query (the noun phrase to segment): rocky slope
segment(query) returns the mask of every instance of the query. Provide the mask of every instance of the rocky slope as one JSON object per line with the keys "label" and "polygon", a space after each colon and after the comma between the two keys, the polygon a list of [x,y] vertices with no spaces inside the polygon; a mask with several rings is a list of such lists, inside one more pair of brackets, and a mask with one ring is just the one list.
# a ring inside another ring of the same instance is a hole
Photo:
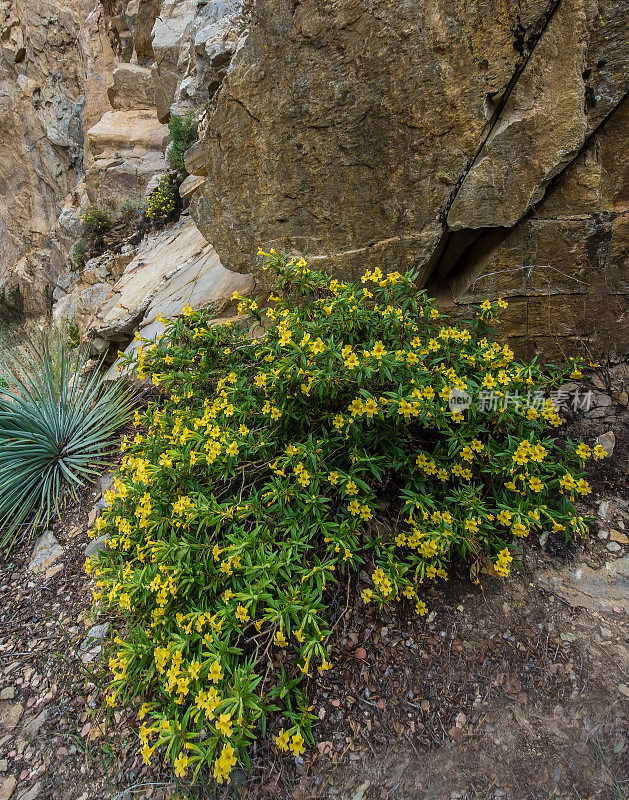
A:
{"label": "rocky slope", "polygon": [[[213,274],[222,295],[210,292],[213,304],[222,308],[228,288],[253,285],[215,270],[214,259],[237,273],[253,273],[262,289],[255,252],[260,244],[298,252],[335,273],[354,276],[375,265],[387,270],[413,268],[443,305],[463,314],[471,301],[501,295],[511,298],[505,333],[520,352],[552,354],[582,348],[601,353],[627,348],[629,178],[627,128],[629,76],[628,0],[482,0],[474,4],[447,0],[391,3],[387,0],[166,0],[40,0],[33,3],[2,1],[2,104],[0,108],[0,296],[8,306],[33,313],[48,306],[53,288],[57,317],[77,317],[82,330],[91,330],[97,352],[126,340],[166,281],[191,288],[183,276]],[[189,176],[180,189],[193,215],[164,236],[130,241],[79,270],[67,268],[67,254],[79,234],[79,214],[93,203],[116,216],[143,203],[147,189],[165,169],[169,114],[190,111],[199,117],[200,140],[186,154]],[[108,315],[142,271],[145,294],[116,329]],[[200,263],[180,258],[177,233],[197,237]]]}
{"label": "rocky slope", "polygon": [[[2,2],[2,105],[0,109],[0,229],[5,233],[0,244],[0,303],[17,312],[42,313],[55,301],[55,318],[76,320],[82,333],[91,326],[97,352],[132,335],[129,321],[140,323],[152,297],[177,287],[171,307],[188,300],[219,303],[235,288],[247,288],[251,281],[224,271],[215,252],[189,219],[161,235],[151,235],[142,240],[125,226],[126,237],[78,269],[67,257],[81,232],[80,216],[91,205],[107,211],[114,221],[143,206],[147,190],[167,168],[168,120],[171,112],[200,114],[224,76],[243,29],[242,3],[236,0],[210,2],[137,0],[74,0],[65,6],[57,0],[38,0],[27,8],[24,2]],[[140,284],[147,293],[126,314],[119,327],[104,322],[107,341],[98,336],[98,320],[107,318],[107,310],[93,320],[102,303],[109,310],[121,296],[126,303],[128,287],[137,288],[137,271],[144,271]],[[184,237],[174,245],[178,232]]]}

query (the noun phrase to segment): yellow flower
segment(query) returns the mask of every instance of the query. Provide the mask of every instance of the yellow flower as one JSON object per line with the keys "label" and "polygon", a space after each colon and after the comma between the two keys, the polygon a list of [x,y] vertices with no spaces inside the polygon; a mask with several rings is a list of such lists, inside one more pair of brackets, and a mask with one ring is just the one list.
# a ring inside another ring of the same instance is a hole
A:
{"label": "yellow flower", "polygon": [[225,714],[220,714],[219,718],[215,725],[216,729],[225,736],[229,738],[232,734],[231,713],[223,713]]}
{"label": "yellow flower", "polygon": [[385,349],[382,341],[376,341],[372,350],[371,355],[378,360],[381,360],[387,353],[386,349]]}
{"label": "yellow flower", "polygon": [[278,734],[275,738],[276,743],[280,750],[287,751],[289,746],[290,737],[290,733],[281,728]]}
{"label": "yellow flower", "polygon": [[512,530],[513,535],[520,538],[524,538],[528,535],[529,531],[524,525],[518,522],[513,525],[511,530]]}
{"label": "yellow flower", "polygon": [[592,453],[591,448],[584,443],[582,441],[575,450],[576,455],[578,455],[581,459],[585,459],[589,458]]}
{"label": "yellow flower", "polygon": [[565,489],[572,490],[576,488],[577,484],[573,477],[571,473],[566,473],[559,481],[560,485]]}
{"label": "yellow flower", "polygon": [[186,772],[188,764],[189,764],[191,759],[182,753],[180,753],[176,758],[174,764],[176,777],[183,778]]}
{"label": "yellow flower", "polygon": [[348,509],[353,516],[359,515],[360,511],[360,506],[356,499],[352,500],[348,506]]}
{"label": "yellow flower", "polygon": [[337,485],[339,479],[338,472],[334,471],[329,473],[328,477],[328,481],[329,481],[331,485]]}
{"label": "yellow flower", "polygon": [[303,737],[300,731],[297,731],[293,736],[290,745],[290,749],[294,756],[298,756],[305,752],[304,741]]}
{"label": "yellow flower", "polygon": [[507,527],[511,526],[512,519],[512,515],[510,511],[506,510],[503,510],[498,513],[497,517],[497,521],[501,524]]}
{"label": "yellow flower", "polygon": [[231,772],[232,768],[236,763],[236,759],[233,746],[229,743],[226,743],[222,749],[221,754],[214,764],[214,777],[219,784],[228,778]]}
{"label": "yellow flower", "polygon": [[237,619],[242,623],[244,623],[249,620],[249,613],[247,607],[243,606],[239,604],[237,607],[236,614]]}
{"label": "yellow flower", "polygon": [[274,638],[274,642],[277,646],[281,647],[285,647],[288,643],[286,639],[282,630],[278,630],[275,634]]}
{"label": "yellow flower", "polygon": [[541,492],[544,488],[544,483],[536,475],[529,480],[529,488],[533,491],[537,493]]}
{"label": "yellow flower", "polygon": [[350,405],[349,408],[350,413],[355,417],[360,416],[364,413],[364,409],[363,402],[359,398],[355,398]]}
{"label": "yellow flower", "polygon": [[183,315],[187,317],[191,316],[193,312],[193,308],[186,302],[184,306],[182,311]]}
{"label": "yellow flower", "polygon": [[595,460],[599,460],[599,459],[607,457],[607,451],[602,445],[598,444],[593,448],[593,453]]}
{"label": "yellow flower", "polygon": [[346,484],[345,489],[345,494],[352,496],[353,495],[357,495],[358,491],[357,485],[353,480],[349,480]]}
{"label": "yellow flower", "polygon": [[221,665],[219,661],[215,661],[211,665],[208,676],[214,683],[218,683],[223,677],[223,673]]}

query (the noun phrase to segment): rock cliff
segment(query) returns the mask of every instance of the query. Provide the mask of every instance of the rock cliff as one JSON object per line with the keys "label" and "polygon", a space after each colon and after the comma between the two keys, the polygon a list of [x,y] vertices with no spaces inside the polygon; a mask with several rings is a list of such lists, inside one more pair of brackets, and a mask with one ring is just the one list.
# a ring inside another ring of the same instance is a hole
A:
{"label": "rock cliff", "polygon": [[[399,0],[68,0],[0,1],[1,35],[0,144],[0,297],[5,305],[32,313],[48,307],[54,290],[57,317],[76,317],[102,348],[125,341],[135,324],[148,325],[152,299],[177,287],[219,307],[228,287],[252,288],[231,272],[252,273],[263,288],[255,253],[260,245],[297,252],[332,272],[355,277],[369,267],[417,270],[419,281],[457,314],[487,295],[511,298],[505,333],[520,351],[566,352],[585,345],[595,350],[625,349],[627,340],[629,178],[627,128],[629,77],[629,0]],[[117,217],[138,206],[165,167],[169,115],[189,112],[199,117],[199,141],[185,154],[188,175],[179,192],[192,211],[174,228],[91,260],[80,274],[66,262],[80,229],[79,215],[92,203]],[[118,321],[117,300],[140,285],[146,288],[144,299],[135,296],[133,316]],[[204,264],[222,289],[221,299],[203,280]],[[195,256],[179,258],[191,242]]]}
{"label": "rock cliff", "polygon": [[376,264],[385,269],[415,267],[446,305],[458,305],[491,293],[514,297],[508,331],[516,344],[547,348],[560,333],[560,347],[576,347],[578,339],[596,337],[607,346],[627,340],[626,302],[627,298],[626,227],[629,198],[627,169],[626,98],[629,85],[628,0],[484,0],[474,3],[437,0],[391,3],[387,0],[258,0],[254,5],[249,34],[209,110],[198,158],[207,179],[193,196],[193,215],[228,267],[242,272],[257,268],[253,255],[260,244],[301,253],[332,271],[353,276]]}

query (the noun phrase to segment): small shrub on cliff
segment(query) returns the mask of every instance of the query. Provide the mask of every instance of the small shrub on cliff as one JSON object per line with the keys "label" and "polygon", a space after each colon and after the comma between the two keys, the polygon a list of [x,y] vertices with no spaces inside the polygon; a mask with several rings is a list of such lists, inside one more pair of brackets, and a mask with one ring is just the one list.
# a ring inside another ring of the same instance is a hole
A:
{"label": "small shrub on cliff", "polygon": [[154,222],[158,222],[164,220],[174,213],[177,207],[177,188],[170,176],[166,174],[160,178],[158,185],[149,195],[147,207],[147,215],[150,220]]}
{"label": "small shrub on cliff", "polygon": [[0,384],[0,548],[10,546],[23,525],[47,524],[54,510],[58,515],[63,499],[99,474],[112,452],[111,440],[116,430],[131,417],[130,395],[117,383],[107,385],[97,371],[83,377],[88,354],[70,350],[65,343],[54,344],[44,337],[40,345],[32,345],[24,356],[15,358],[11,372],[5,375],[5,385]]}
{"label": "small shrub on cliff", "polygon": [[181,179],[185,178],[188,174],[186,170],[184,159],[184,154],[196,138],[197,132],[197,122],[195,117],[191,114],[184,116],[180,116],[175,114],[171,114],[169,124],[170,142],[167,151],[167,157],[169,165],[177,172]]}
{"label": "small shrub on cliff", "polygon": [[109,214],[104,210],[91,205],[84,214],[80,216],[80,220],[82,221],[86,236],[93,238],[99,238],[110,226],[111,222]]}
{"label": "small shrub on cliff", "polygon": [[86,263],[88,248],[85,239],[79,238],[74,244],[70,253],[70,259],[73,269],[82,270]]}
{"label": "small shrub on cliff", "polygon": [[[112,675],[106,701],[113,707],[142,697],[140,736],[144,759],[167,758],[178,776],[194,777],[206,765],[221,784],[239,759],[246,765],[249,744],[266,729],[267,715],[276,714],[276,746],[299,756],[311,740],[311,715],[299,681],[330,668],[326,588],[361,568],[369,573],[372,584],[361,593],[364,603],[404,603],[421,616],[427,612],[423,591],[432,581],[446,581],[454,562],[466,562],[475,580],[482,569],[507,577],[518,541],[547,528],[575,538],[587,530],[572,503],[590,490],[583,471],[586,460],[605,451],[571,443],[564,452],[551,434],[561,423],[555,404],[541,393],[551,382],[536,364],[517,363],[510,349],[492,340],[488,324],[503,302],[483,304],[469,329],[448,324],[409,275],[367,273],[360,283],[345,283],[308,269],[305,262],[269,254],[266,265],[278,278],[267,309],[243,299],[238,310],[249,315],[247,324],[210,327],[210,315],[187,308],[156,343],[143,341],[137,360],[139,375],[149,375],[163,395],[136,418],[138,433],[125,443],[122,466],[94,532],[109,534],[108,550],[86,566],[96,579],[95,601],[123,617],[109,663]],[[483,408],[479,401],[491,392],[501,401],[508,395],[535,399],[527,408],[508,403]],[[252,321],[266,333],[254,339],[246,331]],[[470,407],[450,406],[466,392]]]}

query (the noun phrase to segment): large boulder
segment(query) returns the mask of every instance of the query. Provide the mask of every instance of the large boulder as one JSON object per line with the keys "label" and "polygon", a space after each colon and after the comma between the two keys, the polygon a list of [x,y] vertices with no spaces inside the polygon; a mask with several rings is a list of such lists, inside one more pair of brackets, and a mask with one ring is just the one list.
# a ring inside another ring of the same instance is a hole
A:
{"label": "large boulder", "polygon": [[168,140],[168,128],[159,122],[155,109],[143,109],[109,110],[87,133],[87,141],[93,160],[86,174],[86,188],[90,201],[95,205],[117,211],[125,204],[142,201],[148,183],[155,173],[166,170],[165,151]]}
{"label": "large boulder", "polygon": [[[598,352],[625,351],[629,340],[629,180],[629,100],[625,100],[597,131],[579,157],[551,183],[542,203],[514,228],[495,231],[482,236],[469,251],[462,263],[446,277],[449,293],[446,305],[465,314],[470,303],[480,302],[486,297],[504,296],[511,302],[503,331],[517,350],[531,355],[543,351],[545,355],[559,356],[580,350],[586,342]],[[443,279],[434,281],[431,288],[436,288]]]}
{"label": "large boulder", "polygon": [[[440,0],[418,3],[377,0],[301,0],[257,0],[246,39],[238,48],[201,128],[201,142],[189,159],[196,175],[207,177],[193,192],[191,209],[200,229],[230,270],[255,273],[263,286],[255,253],[260,245],[299,253],[336,274],[353,277],[376,265],[386,270],[415,267],[420,283],[438,275],[437,290],[445,289],[447,274],[462,292],[459,277],[482,255],[488,260],[510,232],[520,241],[510,251],[522,264],[536,263],[540,245],[554,268],[562,272],[584,246],[599,268],[602,251],[594,252],[591,233],[572,221],[559,231],[550,224],[534,234],[530,217],[556,180],[586,148],[629,90],[629,49],[625,40],[629,0],[482,0],[473,4]],[[526,292],[511,308],[517,336],[541,336],[545,329],[556,331],[560,308]],[[584,318],[581,311],[560,330],[572,337]],[[618,217],[610,241],[620,248],[622,220]],[[592,281],[577,304],[595,288]],[[572,294],[564,285],[558,295]]]}

